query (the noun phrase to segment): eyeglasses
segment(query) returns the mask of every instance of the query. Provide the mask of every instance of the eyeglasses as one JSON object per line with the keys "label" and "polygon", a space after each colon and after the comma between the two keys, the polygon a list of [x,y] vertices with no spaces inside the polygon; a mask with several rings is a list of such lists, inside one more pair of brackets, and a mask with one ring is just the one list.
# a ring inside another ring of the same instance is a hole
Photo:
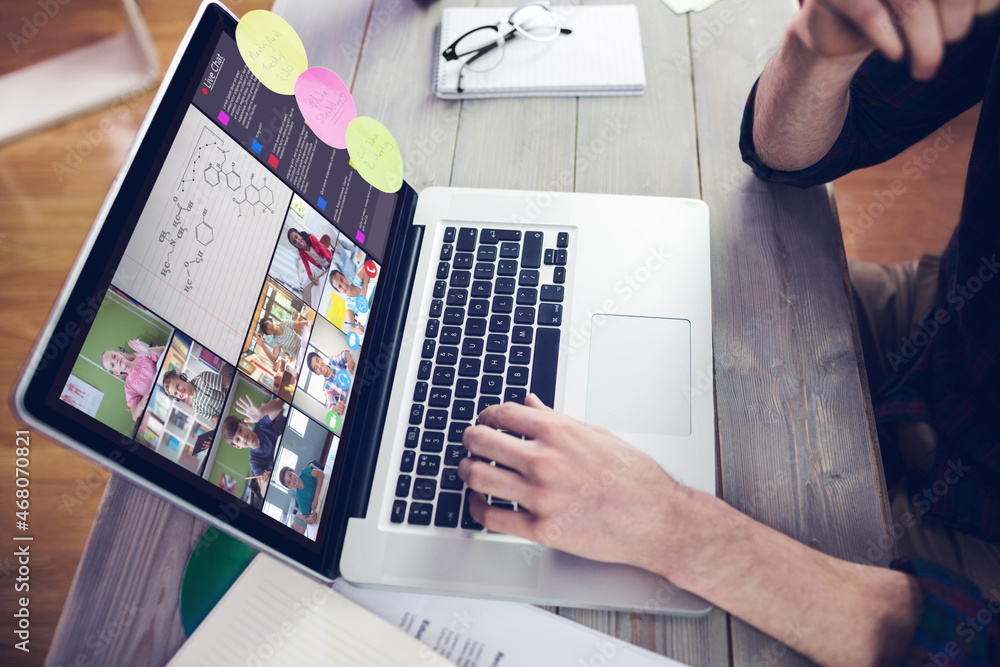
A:
{"label": "eyeglasses", "polygon": [[[442,55],[446,61],[459,61],[462,65],[459,75],[457,92],[463,92],[462,80],[466,69],[475,72],[484,72],[494,69],[503,61],[505,43],[519,35],[538,42],[545,42],[553,40],[561,34],[571,34],[572,30],[559,27],[557,20],[547,3],[530,3],[516,8],[506,20],[493,25],[485,25],[469,31],[461,36],[443,51]],[[507,30],[504,25],[508,25],[513,29]]]}

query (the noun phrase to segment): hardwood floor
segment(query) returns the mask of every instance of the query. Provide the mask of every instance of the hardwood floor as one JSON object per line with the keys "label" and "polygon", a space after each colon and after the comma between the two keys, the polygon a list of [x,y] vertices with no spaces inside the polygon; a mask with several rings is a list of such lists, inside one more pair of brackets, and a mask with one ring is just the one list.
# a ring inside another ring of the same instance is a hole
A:
{"label": "hardwood floor", "polygon": [[[0,281],[4,285],[0,331],[6,344],[0,352],[0,376],[7,399],[0,410],[0,499],[13,499],[14,431],[22,427],[9,408],[9,390],[51,308],[54,299],[151,101],[151,91],[132,100],[70,121],[0,148]],[[849,256],[893,263],[942,249],[957,218],[977,111],[972,110],[950,124],[956,140],[945,149],[935,148],[934,136],[886,164],[839,179],[835,186]],[[0,664],[42,664],[108,476],[106,470],[41,437],[31,438],[31,565],[30,579],[31,653],[25,654],[13,648],[9,626],[14,607],[15,560],[9,548],[0,553],[0,612]],[[122,23],[120,6],[110,0],[73,0],[51,18],[17,51],[8,40],[0,49],[0,73],[113,33]],[[148,0],[140,2],[165,67],[198,5],[197,0]],[[38,0],[18,0],[0,5],[0,35],[19,34],[40,10]],[[266,0],[246,0],[231,2],[238,14],[271,4]],[[16,533],[9,505],[0,524],[4,536]],[[929,162],[934,161],[912,181],[913,161],[920,157]],[[55,171],[54,165],[73,162],[70,174]],[[891,204],[885,204],[895,181],[899,181]],[[85,639],[89,646],[99,646],[100,637]],[[97,129],[110,117],[110,131]],[[85,665],[93,653],[81,656]]]}

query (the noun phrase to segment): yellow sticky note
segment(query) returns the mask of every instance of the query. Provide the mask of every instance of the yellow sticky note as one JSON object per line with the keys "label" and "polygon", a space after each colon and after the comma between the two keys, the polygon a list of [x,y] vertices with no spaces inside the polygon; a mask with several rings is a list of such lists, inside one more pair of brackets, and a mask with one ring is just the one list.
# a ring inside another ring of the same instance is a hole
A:
{"label": "yellow sticky note", "polygon": [[265,87],[279,94],[294,95],[295,80],[308,68],[307,56],[301,40],[293,28],[281,17],[267,10],[253,10],[244,15],[237,24],[236,39],[240,54],[253,75],[258,78]]}
{"label": "yellow sticky note", "polygon": [[403,161],[397,142],[388,130],[377,121],[369,117],[359,116],[348,124],[346,132],[347,149],[353,166],[366,181],[376,188],[384,192],[391,193],[398,191],[403,184]]}

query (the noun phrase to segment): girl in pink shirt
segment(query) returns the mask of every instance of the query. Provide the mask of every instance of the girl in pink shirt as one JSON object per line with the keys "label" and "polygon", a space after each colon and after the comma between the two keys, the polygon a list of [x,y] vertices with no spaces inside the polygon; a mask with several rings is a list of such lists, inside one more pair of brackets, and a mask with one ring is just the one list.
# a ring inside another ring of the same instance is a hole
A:
{"label": "girl in pink shirt", "polygon": [[105,370],[123,380],[125,384],[126,403],[133,420],[136,421],[143,411],[156,378],[158,361],[164,350],[164,346],[150,347],[138,339],[129,341],[128,345],[135,353],[126,353],[123,347],[118,350],[108,350],[101,354],[101,363]]}

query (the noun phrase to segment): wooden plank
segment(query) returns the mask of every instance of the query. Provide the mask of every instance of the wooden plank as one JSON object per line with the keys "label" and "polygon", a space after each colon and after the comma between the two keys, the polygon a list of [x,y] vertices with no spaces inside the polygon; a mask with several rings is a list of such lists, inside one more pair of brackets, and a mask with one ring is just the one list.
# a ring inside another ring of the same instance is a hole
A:
{"label": "wooden plank", "polygon": [[[845,278],[842,240],[828,188],[798,189],[761,183],[742,162],[737,147],[742,106],[750,86],[780,42],[794,8],[794,3],[752,3],[745,0],[725,0],[690,19],[702,192],[712,212],[713,286],[715,365],[723,497],[739,510],[813,547],[842,558],[884,565],[890,556],[869,551],[869,541],[885,540],[889,517],[868,398],[865,392]],[[763,635],[737,619],[732,619],[731,634],[734,664],[803,664],[805,659],[788,651],[780,640]],[[788,632],[823,631],[792,628]]]}
{"label": "wooden plank", "polygon": [[87,664],[91,666],[136,664],[151,665],[165,664],[185,639],[180,623],[179,598],[183,573],[188,557],[207,525],[116,475],[110,480],[47,658],[47,665]]}
{"label": "wooden plank", "polygon": [[[636,4],[639,14],[647,88],[642,96],[584,97],[579,99],[579,122],[577,138],[576,191],[621,194],[690,197],[700,197],[692,79],[688,51],[688,29],[686,17],[673,15],[660,0],[614,0],[614,4]],[[611,4],[606,0],[587,0],[591,4]]]}

